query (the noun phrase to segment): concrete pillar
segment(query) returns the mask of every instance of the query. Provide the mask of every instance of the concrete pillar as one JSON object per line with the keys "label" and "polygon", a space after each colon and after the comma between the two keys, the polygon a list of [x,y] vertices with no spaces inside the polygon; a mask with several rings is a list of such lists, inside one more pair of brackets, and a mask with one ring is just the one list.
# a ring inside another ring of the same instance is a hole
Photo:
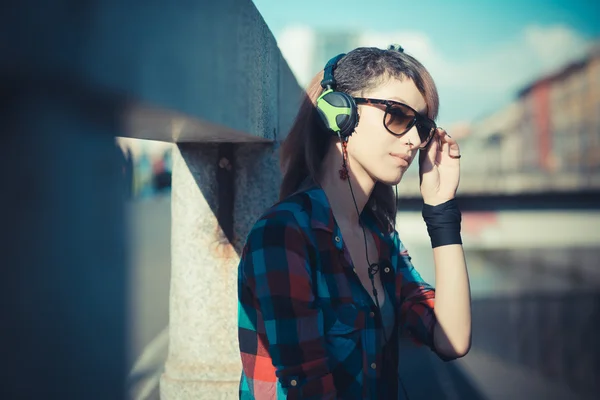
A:
{"label": "concrete pillar", "polygon": [[125,398],[126,356],[126,293],[127,279],[124,202],[125,192],[122,185],[121,150],[116,147],[114,136],[120,134],[116,110],[109,102],[96,102],[93,94],[72,86],[46,86],[44,81],[35,82],[12,80],[4,86],[0,116],[3,141],[3,154],[0,158],[2,228],[0,232],[0,322],[0,399],[73,399],[100,400]]}
{"label": "concrete pillar", "polygon": [[276,200],[280,179],[277,162],[276,146],[269,144],[227,144],[179,144],[173,154],[172,227],[172,260],[169,357],[160,384],[161,400],[211,399],[237,399],[241,367],[237,341],[237,268],[240,252],[249,229],[262,211]]}
{"label": "concrete pillar", "polygon": [[202,144],[181,144],[173,149],[172,204],[172,260],[170,316],[170,333],[169,356],[161,382],[161,399],[174,399],[225,398],[224,393],[230,392],[238,377],[239,365],[235,356],[235,339],[224,333],[233,331],[236,321],[232,317],[236,311],[234,270],[237,256],[217,221],[217,197],[218,145]]}

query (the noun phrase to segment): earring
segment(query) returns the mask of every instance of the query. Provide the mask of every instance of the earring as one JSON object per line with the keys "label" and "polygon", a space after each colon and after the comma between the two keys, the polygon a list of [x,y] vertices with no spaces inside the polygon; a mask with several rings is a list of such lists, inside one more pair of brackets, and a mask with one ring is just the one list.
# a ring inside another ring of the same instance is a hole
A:
{"label": "earring", "polygon": [[339,176],[341,180],[347,180],[349,175],[346,162],[347,158],[347,141],[345,140],[343,141],[342,142],[342,148],[343,156],[342,167],[339,171]]}
{"label": "earring", "polygon": [[408,138],[408,140],[407,144],[410,146],[412,146],[412,144],[410,140],[410,138]]}

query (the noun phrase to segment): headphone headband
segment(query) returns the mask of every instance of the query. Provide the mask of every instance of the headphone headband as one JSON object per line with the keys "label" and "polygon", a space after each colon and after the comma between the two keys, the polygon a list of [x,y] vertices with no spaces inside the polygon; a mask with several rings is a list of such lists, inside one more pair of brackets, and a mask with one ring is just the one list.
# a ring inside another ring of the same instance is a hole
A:
{"label": "headphone headband", "polygon": [[321,83],[321,86],[326,89],[335,89],[336,82],[333,73],[340,59],[341,59],[347,54],[343,53],[336,56],[329,60],[324,69],[324,77]]}

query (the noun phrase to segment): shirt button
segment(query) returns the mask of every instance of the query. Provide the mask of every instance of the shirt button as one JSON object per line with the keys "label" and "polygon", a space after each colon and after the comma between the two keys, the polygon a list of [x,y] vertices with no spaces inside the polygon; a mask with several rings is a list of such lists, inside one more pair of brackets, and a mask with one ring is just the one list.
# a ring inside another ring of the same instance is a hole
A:
{"label": "shirt button", "polygon": [[297,386],[297,381],[295,380],[291,380],[290,384],[294,387]]}
{"label": "shirt button", "polygon": [[372,319],[375,315],[375,314],[372,310],[369,314]]}
{"label": "shirt button", "polygon": [[390,268],[389,267],[385,267],[384,271],[385,273],[389,273],[390,272]]}
{"label": "shirt button", "polygon": [[339,236],[335,236],[334,240],[338,243],[339,243],[341,239],[340,238]]}
{"label": "shirt button", "polygon": [[372,369],[376,369],[376,363],[372,363],[371,366]]}

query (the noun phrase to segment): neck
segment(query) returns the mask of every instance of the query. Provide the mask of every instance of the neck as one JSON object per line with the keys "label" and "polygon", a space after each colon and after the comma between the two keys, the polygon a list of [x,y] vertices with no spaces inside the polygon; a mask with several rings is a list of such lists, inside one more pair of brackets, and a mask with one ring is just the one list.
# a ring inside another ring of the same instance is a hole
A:
{"label": "neck", "polygon": [[[322,168],[319,176],[317,180],[327,196],[337,222],[342,225],[357,226],[359,223],[359,215],[364,208],[375,186],[375,182],[358,163],[349,158],[347,161],[347,167],[349,174],[349,178],[352,188],[351,192],[348,180],[344,180],[340,179],[339,171],[342,167],[342,146],[337,140],[330,148],[322,164]],[[352,193],[354,194],[353,200]]]}

